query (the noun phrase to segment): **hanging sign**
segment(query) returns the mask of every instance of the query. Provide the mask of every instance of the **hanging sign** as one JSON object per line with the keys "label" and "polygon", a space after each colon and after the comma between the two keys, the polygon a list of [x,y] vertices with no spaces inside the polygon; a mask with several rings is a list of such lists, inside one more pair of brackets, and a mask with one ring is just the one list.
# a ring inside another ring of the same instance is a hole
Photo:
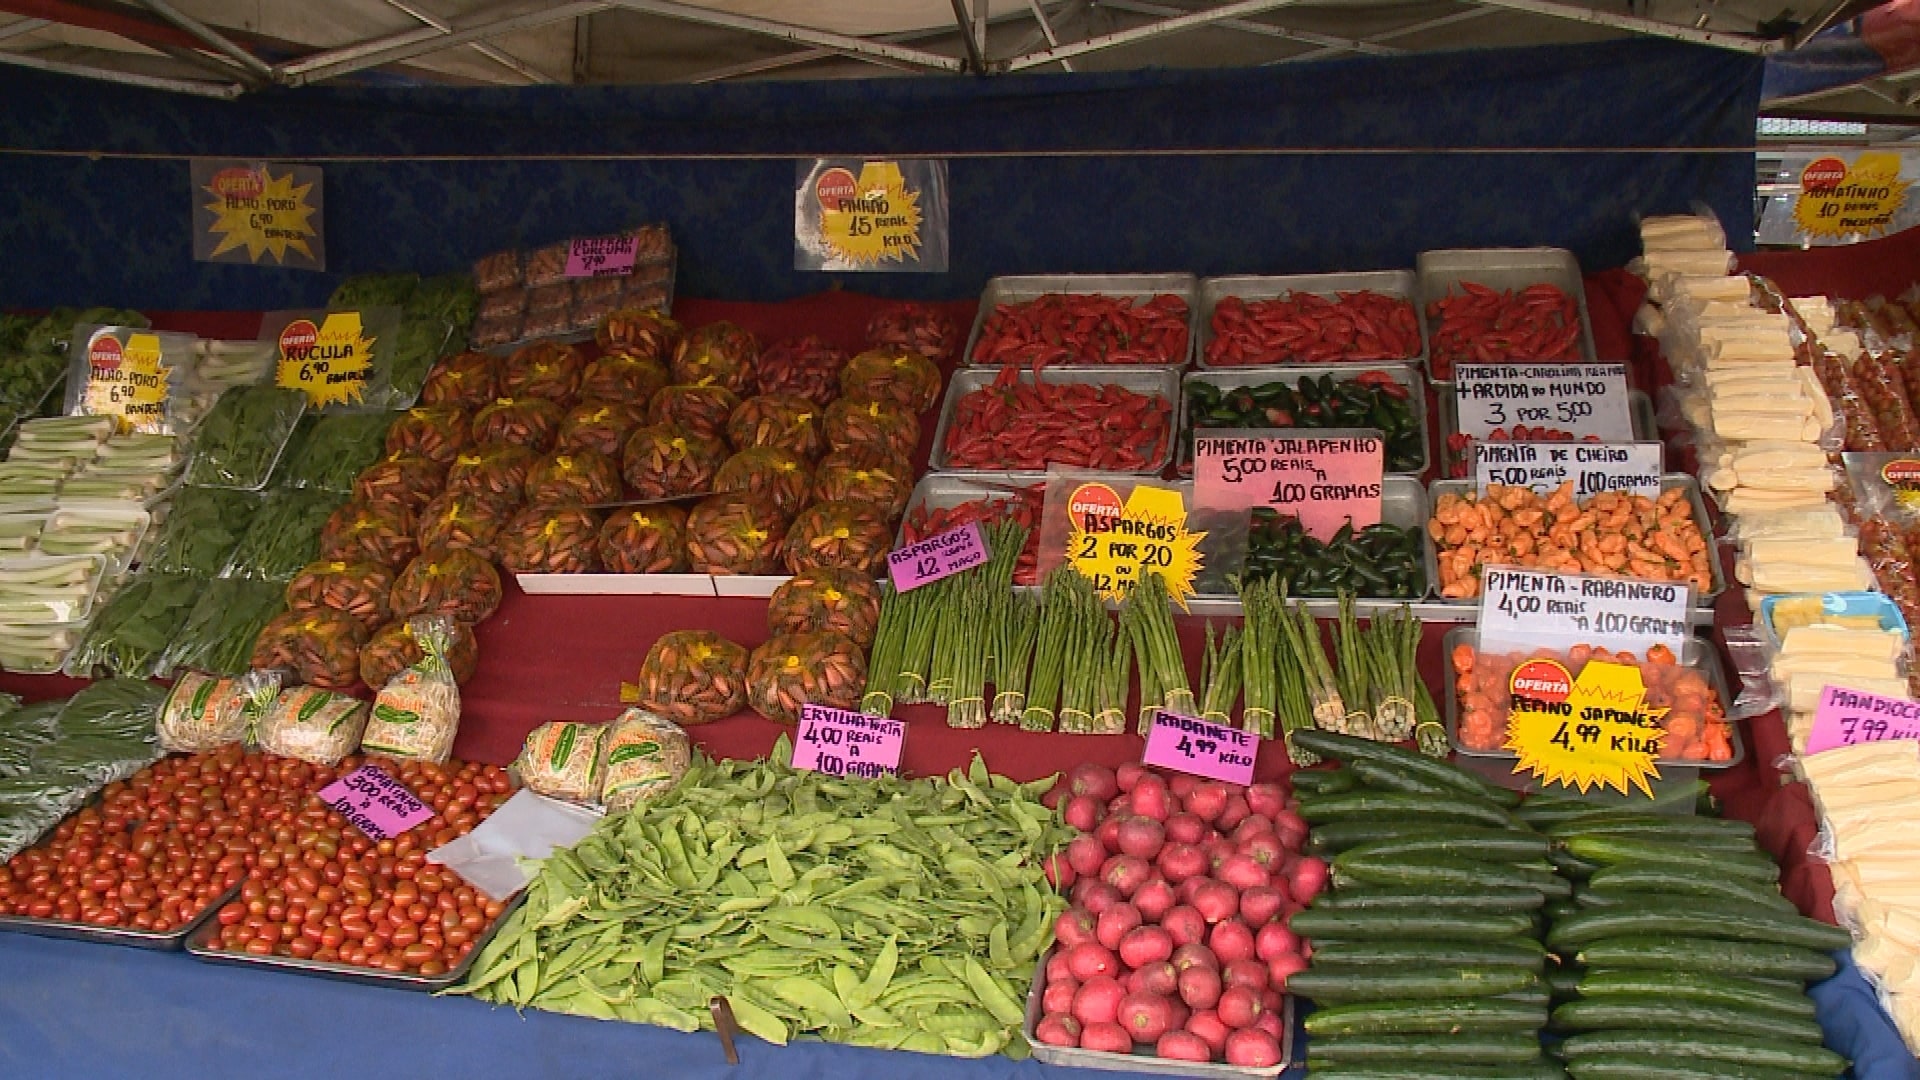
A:
{"label": "hanging sign", "polygon": [[1577,644],[1641,654],[1658,644],[1681,656],[1689,635],[1691,594],[1688,585],[1488,566],[1482,569],[1483,594],[1479,620],[1481,646],[1495,651],[1544,648],[1563,652]]}
{"label": "hanging sign", "polygon": [[1870,742],[1920,738],[1920,702],[1909,699],[1889,697],[1833,686],[1823,688],[1804,753],[1810,754]]}
{"label": "hanging sign", "polygon": [[321,790],[318,797],[371,839],[381,840],[402,834],[432,817],[434,811],[399,781],[377,766],[366,765],[352,771]]}
{"label": "hanging sign", "polygon": [[1607,492],[1622,492],[1655,500],[1660,496],[1664,449],[1660,443],[1522,443],[1483,441],[1474,443],[1476,489],[1483,495],[1490,486],[1526,487],[1544,495],[1571,481],[1575,498],[1582,499]]}
{"label": "hanging sign", "polygon": [[1534,365],[1457,365],[1455,369],[1455,391],[1458,432],[1474,440],[1538,441],[1595,439],[1604,442],[1634,442],[1625,364]]}
{"label": "hanging sign", "polygon": [[1200,546],[1208,533],[1188,529],[1189,508],[1182,492],[1170,486],[1117,477],[1110,479],[1058,478],[1049,480],[1043,512],[1042,543],[1053,537],[1055,557],[1040,559],[1042,575],[1063,560],[1092,582],[1096,590],[1108,599],[1120,599],[1131,584],[1150,572],[1159,574],[1173,598],[1181,603],[1194,594],[1196,580],[1205,562]]}
{"label": "hanging sign", "polygon": [[905,592],[986,563],[988,552],[978,521],[969,523],[888,553],[888,569],[897,592]]}
{"label": "hanging sign", "polygon": [[399,324],[400,308],[385,307],[354,311],[271,312],[263,323],[261,338],[275,350],[275,381],[279,387],[302,390],[316,409],[334,405],[355,405],[377,401],[388,392],[385,376],[376,372],[376,362]]}
{"label": "hanging sign", "polygon": [[1539,658],[1520,663],[1510,676],[1507,748],[1519,755],[1514,774],[1530,773],[1543,783],[1577,788],[1583,793],[1600,786],[1628,794],[1636,790],[1651,798],[1650,780],[1660,778],[1655,761],[1665,734],[1660,722],[1669,709],[1648,707],[1641,670],[1635,665],[1600,661],[1587,662],[1575,680],[1559,660]]}
{"label": "hanging sign", "polygon": [[1267,506],[1298,519],[1307,533],[1325,542],[1346,524],[1356,530],[1380,523],[1384,464],[1384,437],[1376,430],[1334,430],[1314,431],[1242,429],[1202,429],[1194,438],[1194,495],[1196,507],[1224,510]]}
{"label": "hanging sign", "polygon": [[193,159],[190,168],[193,197],[193,258],[197,261],[262,265],[325,271],[323,172],[319,167],[244,160]]}
{"label": "hanging sign", "polygon": [[1800,191],[1794,203],[1793,220],[1805,236],[1833,239],[1851,236],[1869,237],[1888,232],[1905,201],[1910,183],[1901,179],[1902,158],[1898,153],[1862,152],[1851,163],[1837,156],[1824,156],[1807,163],[1799,173]]}
{"label": "hanging sign", "polygon": [[1256,734],[1165,710],[1156,710],[1147,737],[1142,762],[1148,765],[1242,786],[1252,784],[1259,739]]}
{"label": "hanging sign", "polygon": [[803,703],[800,722],[792,753],[792,767],[798,770],[813,771],[832,776],[852,776],[870,779],[883,775],[897,774],[907,726],[902,722],[843,709]]}
{"label": "hanging sign", "polygon": [[948,267],[948,219],[947,162],[936,159],[864,160],[856,157],[798,162],[795,192],[795,270],[945,273]]}

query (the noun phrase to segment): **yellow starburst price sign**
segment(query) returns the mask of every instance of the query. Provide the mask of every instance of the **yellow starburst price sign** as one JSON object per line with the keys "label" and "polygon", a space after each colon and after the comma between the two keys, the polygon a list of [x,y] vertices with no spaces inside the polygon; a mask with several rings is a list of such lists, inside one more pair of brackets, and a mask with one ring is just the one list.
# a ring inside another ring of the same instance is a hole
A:
{"label": "yellow starburst price sign", "polygon": [[1868,152],[1860,154],[1851,164],[1836,156],[1818,158],[1803,168],[1800,179],[1801,193],[1795,201],[1794,218],[1800,230],[1808,236],[1833,238],[1884,233],[1904,203],[1909,185],[1900,179],[1901,159],[1896,153]]}
{"label": "yellow starburst price sign", "polygon": [[1143,484],[1136,485],[1124,501],[1111,484],[1092,480],[1075,487],[1068,496],[1067,513],[1071,527],[1067,537],[1066,562],[1090,580],[1104,597],[1119,600],[1129,586],[1147,573],[1159,573],[1174,599],[1182,603],[1195,592],[1195,580],[1204,566],[1200,545],[1207,533],[1187,530],[1188,509],[1179,491]]}
{"label": "yellow starburst price sign", "polygon": [[1578,788],[1583,793],[1600,786],[1626,794],[1636,791],[1652,798],[1651,781],[1660,777],[1656,762],[1665,733],[1659,723],[1668,710],[1649,708],[1640,669],[1632,665],[1598,661],[1586,663],[1576,681],[1561,662],[1551,659],[1533,659],[1517,666],[1510,677],[1509,735],[1503,747],[1520,755],[1514,773],[1531,773],[1544,784]]}
{"label": "yellow starburst price sign", "polygon": [[121,431],[158,432],[166,431],[165,411],[172,368],[164,362],[162,342],[158,334],[122,331],[104,327],[93,334],[87,345],[88,369],[87,382],[81,397],[86,414],[114,417]]}
{"label": "yellow starburst price sign", "polygon": [[324,270],[322,174],[318,168],[275,163],[195,160],[192,167],[195,199],[194,258],[203,261],[274,265]]}
{"label": "yellow starburst price sign", "polygon": [[310,318],[294,318],[279,331],[276,381],[279,386],[304,391],[315,409],[335,404],[353,404],[363,399],[368,381],[376,340],[365,332],[361,312],[327,312],[318,322]]}
{"label": "yellow starburst price sign", "polygon": [[870,271],[944,271],[947,267],[946,164],[940,161],[908,159],[894,160],[822,159],[802,164],[796,191],[796,269]]}

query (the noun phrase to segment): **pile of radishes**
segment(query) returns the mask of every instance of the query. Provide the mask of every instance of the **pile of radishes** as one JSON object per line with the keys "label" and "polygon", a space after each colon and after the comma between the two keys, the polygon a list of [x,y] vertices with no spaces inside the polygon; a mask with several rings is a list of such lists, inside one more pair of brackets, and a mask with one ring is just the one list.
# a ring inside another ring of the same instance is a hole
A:
{"label": "pile of radishes", "polygon": [[1258,1067],[1280,1064],[1283,1041],[1282,995],[1289,976],[1308,967],[1309,947],[1292,933],[1286,922],[1325,886],[1325,862],[1299,853],[1309,831],[1280,784],[1263,783],[1244,788],[1126,763],[1117,770],[1089,764],[1076,767],[1055,791],[1064,820],[1082,833],[1049,863],[1050,874],[1073,902],[1056,923],[1057,948],[1046,965],[1042,1016],[1034,1032],[1042,1043],[1125,1054],[1144,1048],[1162,1058]]}

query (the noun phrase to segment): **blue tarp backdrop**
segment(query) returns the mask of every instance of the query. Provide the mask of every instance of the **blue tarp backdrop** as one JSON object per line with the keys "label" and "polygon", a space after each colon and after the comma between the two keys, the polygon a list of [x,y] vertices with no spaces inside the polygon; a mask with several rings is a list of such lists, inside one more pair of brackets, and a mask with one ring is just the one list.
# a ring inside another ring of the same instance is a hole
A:
{"label": "blue tarp backdrop", "polygon": [[[764,301],[820,291],[833,276],[792,270],[793,156],[946,154],[952,158],[951,273],[842,277],[864,291],[921,298],[973,295],[992,274],[1062,271],[1302,272],[1408,266],[1424,247],[1552,244],[1572,248],[1589,269],[1618,265],[1636,251],[1633,215],[1712,206],[1741,244],[1751,218],[1752,155],[1683,151],[1752,145],[1761,60],[1725,50],[1632,40],[1595,45],[1372,58],[1251,69],[704,86],[497,89],[313,88],[218,102],[9,70],[0,83],[0,304],[108,303],[157,309],[290,307],[323,300],[340,274],[386,269],[452,270],[487,252],[666,219],[681,245],[681,293]],[[325,167],[329,274],[190,261],[188,155],[316,160]],[[100,157],[23,155],[26,151],[100,151]],[[658,155],[641,160],[559,160],[591,155]]]}

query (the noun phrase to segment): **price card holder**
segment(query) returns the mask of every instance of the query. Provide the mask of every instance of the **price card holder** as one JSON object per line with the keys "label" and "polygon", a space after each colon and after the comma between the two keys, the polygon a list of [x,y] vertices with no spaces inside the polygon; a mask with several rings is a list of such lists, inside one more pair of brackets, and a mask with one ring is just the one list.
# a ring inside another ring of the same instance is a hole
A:
{"label": "price card holder", "polygon": [[1643,654],[1654,645],[1664,645],[1684,659],[1690,635],[1691,588],[1685,584],[1643,581],[1489,566],[1482,571],[1483,594],[1479,622],[1480,647],[1495,652],[1544,648],[1564,651],[1578,644]]}
{"label": "price card holder", "polygon": [[1233,591],[1229,576],[1238,573],[1245,559],[1247,511],[1196,510],[1186,485],[1131,476],[1059,470],[1050,472],[1045,489],[1039,544],[1038,570],[1043,577],[1065,563],[1087,577],[1104,597],[1116,601],[1146,573],[1159,573],[1177,602],[1198,594],[1224,594]]}
{"label": "price card holder", "polygon": [[1870,742],[1920,738],[1920,703],[1910,699],[1894,698],[1827,685],[1823,690],[1804,752],[1808,754]]}
{"label": "price card holder", "polygon": [[1299,519],[1305,531],[1324,542],[1349,522],[1356,530],[1380,523],[1384,468],[1384,437],[1377,429],[1294,430],[1290,429],[1200,429],[1194,435],[1194,504],[1200,508],[1228,510],[1269,507]]}
{"label": "price card holder", "polygon": [[400,835],[432,817],[433,810],[396,779],[377,766],[365,765],[349,773],[319,791],[321,799],[371,839],[381,840]]}
{"label": "price card holder", "polygon": [[631,273],[636,260],[637,238],[632,232],[611,236],[574,239],[570,241],[565,276],[571,278],[626,276]]}
{"label": "price card holder", "polygon": [[1146,740],[1143,763],[1201,777],[1244,786],[1252,783],[1259,742],[1255,734],[1180,714],[1157,709]]}
{"label": "price card holder", "polygon": [[1571,481],[1575,497],[1582,499],[1614,490],[1657,500],[1661,492],[1664,447],[1656,442],[1611,443],[1479,441],[1473,444],[1476,490],[1483,493],[1491,486],[1526,487],[1544,495]]}
{"label": "price card holder", "polygon": [[1459,433],[1484,442],[1497,431],[1509,437],[1516,426],[1529,429],[1540,428],[1578,440],[1592,438],[1605,442],[1633,442],[1634,437],[1624,364],[1544,365],[1455,365],[1456,413]]}
{"label": "price card holder", "polygon": [[903,593],[984,564],[988,561],[988,550],[978,521],[969,523],[888,553],[888,569],[896,590]]}
{"label": "price card holder", "polygon": [[792,767],[836,777],[849,776],[871,779],[883,775],[897,775],[907,727],[902,721],[869,716],[853,711],[804,703],[793,748]]}

